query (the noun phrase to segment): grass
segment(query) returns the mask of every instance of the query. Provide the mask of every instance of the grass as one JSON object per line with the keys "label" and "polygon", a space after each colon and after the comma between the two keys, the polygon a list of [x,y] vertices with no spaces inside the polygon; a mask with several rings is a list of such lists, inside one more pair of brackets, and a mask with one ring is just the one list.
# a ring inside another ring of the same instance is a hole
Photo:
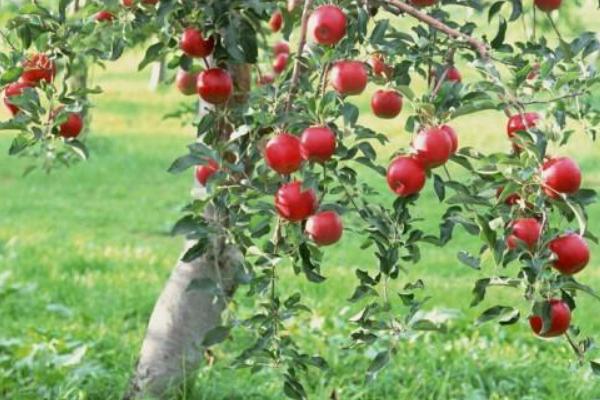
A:
{"label": "grass", "polygon": [[[46,176],[38,172],[22,178],[27,161],[9,158],[3,150],[0,161],[0,397],[15,399],[119,399],[135,361],[152,307],[181,249],[181,241],[166,234],[189,195],[191,174],[172,176],[164,171],[192,138],[190,130],[160,116],[182,100],[172,89],[153,94],[147,92],[147,74],[134,74],[134,57],[128,57],[105,72],[95,71],[93,79],[104,86],[105,93],[97,97],[89,145],[93,154],[89,162]],[[578,368],[565,341],[534,339],[525,321],[504,329],[492,324],[475,327],[473,321],[484,308],[498,302],[520,304],[526,316],[526,303],[512,289],[492,290],[489,300],[475,309],[468,309],[473,281],[491,271],[490,264],[481,273],[460,265],[455,256],[459,249],[476,251],[478,244],[459,230],[456,238],[444,250],[424,245],[422,261],[400,279],[395,288],[423,276],[432,299],[429,307],[461,309],[447,334],[426,335],[401,343],[392,363],[370,384],[364,384],[364,371],[374,353],[358,354],[340,349],[347,343],[348,317],[359,308],[344,301],[352,294],[355,268],[376,269],[374,257],[358,250],[359,237],[348,231],[342,243],[326,250],[324,273],[330,278],[321,285],[311,284],[287,271],[282,275],[281,288],[289,293],[297,289],[315,312],[288,327],[304,346],[324,355],[332,369],[325,373],[310,371],[308,378],[309,398],[326,399],[334,391],[343,399],[585,399],[600,398],[600,385],[587,368]],[[229,362],[240,350],[239,342],[230,341],[215,349],[217,363],[201,367],[194,399],[281,399],[280,370],[255,372],[229,368]],[[506,149],[503,114],[487,112],[476,117],[462,118],[455,123],[462,144],[493,150]],[[553,151],[576,156],[583,169],[587,188],[600,184],[599,145],[580,134],[567,147]],[[368,95],[356,100],[362,111],[362,122],[389,135],[390,149],[407,144],[403,118],[391,122],[372,119],[368,110]],[[573,317],[587,336],[600,330],[596,301],[583,296]],[[416,213],[425,220],[422,225],[427,232],[435,231],[443,208],[438,205],[429,182]],[[600,288],[600,273],[596,256],[580,277],[583,282]],[[377,183],[383,201],[393,202],[382,180]],[[589,209],[592,223],[600,217],[600,205]],[[8,149],[11,135],[0,136],[0,148]],[[597,245],[592,247],[593,256],[599,254]]]}

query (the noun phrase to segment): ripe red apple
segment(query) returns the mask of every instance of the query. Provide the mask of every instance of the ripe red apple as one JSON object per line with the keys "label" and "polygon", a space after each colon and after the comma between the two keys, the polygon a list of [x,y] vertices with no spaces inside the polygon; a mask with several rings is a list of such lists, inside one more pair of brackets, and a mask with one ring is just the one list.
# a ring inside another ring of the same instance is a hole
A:
{"label": "ripe red apple", "polygon": [[550,306],[550,318],[551,322],[545,333],[541,333],[543,326],[543,318],[538,315],[532,315],[529,319],[530,326],[534,333],[543,337],[554,337],[562,335],[568,330],[571,319],[571,311],[567,303],[560,299],[550,299],[548,302]]}
{"label": "ripe red apple", "polygon": [[323,45],[334,45],[342,39],[346,32],[346,17],[343,11],[335,5],[327,4],[319,7],[313,11],[308,20],[308,31],[314,42]]}
{"label": "ripe red apple", "polygon": [[404,197],[417,193],[423,188],[426,180],[426,175],[425,170],[421,163],[409,156],[400,156],[392,161],[387,171],[387,181],[391,190],[399,196]]}
{"label": "ripe red apple", "polygon": [[67,113],[67,120],[61,124],[60,124],[58,128],[60,136],[67,138],[74,138],[78,136],[81,132],[83,128],[83,117],[78,113],[69,112],[71,113]]}
{"label": "ripe red apple", "polygon": [[534,0],[534,3],[537,8],[541,10],[546,12],[550,12],[558,9],[561,5],[562,0]]}
{"label": "ripe red apple", "polygon": [[526,131],[527,129],[534,128],[540,119],[541,118],[539,114],[535,112],[527,112],[522,115],[518,114],[511,116],[508,120],[506,131],[509,138],[514,137],[516,133],[522,131]]}
{"label": "ripe red apple", "polygon": [[269,25],[272,32],[277,32],[281,29],[283,22],[283,17],[282,13],[278,10],[277,11],[273,13],[269,21]]}
{"label": "ripe red apple", "polygon": [[371,101],[371,108],[374,114],[378,117],[386,119],[390,119],[396,117],[401,112],[403,101],[402,96],[396,91],[392,89],[388,90],[380,89],[373,94]]}
{"label": "ripe red apple", "polygon": [[290,221],[295,222],[301,221],[307,218],[314,213],[318,206],[318,201],[314,190],[309,188],[303,189],[301,181],[294,181],[282,185],[278,190],[275,196],[275,207],[278,214],[283,218]]}
{"label": "ripe red apple", "polygon": [[440,127],[440,129],[441,129],[445,132],[450,141],[451,145],[451,155],[455,154],[458,149],[458,137],[455,130],[451,127],[445,124]]}
{"label": "ripe red apple", "polygon": [[425,168],[435,168],[447,162],[452,153],[453,144],[446,130],[445,130],[440,127],[430,127],[422,130],[413,138],[412,146],[415,152],[415,158],[422,163]]}
{"label": "ripe red apple", "polygon": [[589,247],[583,237],[574,233],[570,233],[554,238],[548,245],[549,249],[556,255],[557,258],[552,265],[559,271],[564,274],[569,275],[575,274],[585,268],[589,261],[590,257]]}
{"label": "ripe red apple", "polygon": [[383,77],[390,78],[393,74],[393,67],[385,63],[384,59],[382,55],[378,53],[371,55],[368,62],[372,69],[374,75],[378,77]]}
{"label": "ripe red apple", "polygon": [[335,63],[330,72],[330,80],[332,85],[337,92],[343,95],[357,95],[363,92],[367,84],[367,70],[362,62],[354,61],[340,61]]}
{"label": "ripe red apple", "polygon": [[288,43],[284,41],[279,41],[274,44],[273,49],[274,54],[277,55],[281,53],[284,53],[289,54],[290,52],[290,48]]}
{"label": "ripe red apple", "polygon": [[450,66],[452,67],[449,67],[446,73],[445,79],[452,82],[459,83],[462,81],[462,77],[459,71],[455,66]]}
{"label": "ripe red apple", "polygon": [[288,175],[298,170],[302,164],[303,161],[301,151],[300,139],[296,136],[289,133],[281,133],[268,140],[265,150],[265,156],[266,162],[272,169],[281,174]]}
{"label": "ripe red apple", "polygon": [[206,39],[200,31],[192,27],[187,27],[184,31],[181,37],[180,43],[180,47],[183,52],[190,57],[201,58],[209,56],[213,51],[215,43],[214,38],[212,36]]}
{"label": "ripe red apple", "polygon": [[35,53],[28,57],[23,63],[23,71],[19,81],[35,85],[37,85],[39,82],[44,81],[48,83],[52,82],[56,73],[55,63],[46,55],[42,53]]}
{"label": "ripe red apple", "polygon": [[417,7],[426,7],[431,6],[437,3],[438,0],[410,0],[411,4]]}
{"label": "ripe red apple", "polygon": [[301,155],[306,160],[323,163],[330,160],[335,151],[336,145],[336,137],[333,131],[325,126],[314,126],[305,129],[301,137]]}
{"label": "ripe red apple", "polygon": [[177,73],[175,81],[177,87],[181,93],[187,96],[192,95],[196,93],[196,85],[198,78],[199,73],[195,72],[191,72],[180,68]]}
{"label": "ripe red apple", "polygon": [[203,71],[199,74],[197,82],[197,89],[198,93],[202,99],[211,104],[220,104],[224,103],[229,99],[233,92],[233,82],[231,76],[226,70],[219,68],[212,68]]}
{"label": "ripe red apple", "polygon": [[94,17],[97,22],[110,22],[114,20],[115,19],[115,15],[111,12],[107,10],[103,10],[96,13]]}
{"label": "ripe red apple", "polygon": [[306,224],[305,231],[309,238],[317,244],[317,245],[322,246],[330,245],[336,243],[341,237],[343,233],[343,226],[342,221],[338,214],[334,211],[323,211],[309,217]]}
{"label": "ripe red apple", "polygon": [[549,197],[558,198],[560,193],[565,194],[574,194],[579,190],[582,178],[580,169],[576,162],[567,157],[551,158],[544,162],[542,169],[542,178],[545,192]]}
{"label": "ripe red apple", "polygon": [[133,7],[135,3],[135,0],[121,0],[121,3],[124,7],[129,8]]}
{"label": "ripe red apple", "polygon": [[19,107],[15,105],[10,101],[10,97],[22,95],[26,88],[30,88],[33,86],[29,83],[23,82],[15,82],[8,85],[4,90],[4,96],[3,100],[6,107],[8,108],[12,115],[16,115],[20,111]]}
{"label": "ripe red apple", "polygon": [[284,71],[288,61],[289,55],[288,53],[280,53],[275,56],[275,59],[272,64],[273,70],[276,74],[280,74]]}
{"label": "ripe red apple", "polygon": [[263,74],[259,76],[257,80],[257,84],[260,86],[268,85],[273,83],[275,78],[273,74],[269,73],[263,73]]}
{"label": "ripe red apple", "polygon": [[[510,206],[516,205],[521,198],[519,194],[515,193],[511,193],[505,198],[504,203]],[[497,188],[496,193],[496,197],[499,198],[504,190],[505,189],[501,186]]]}
{"label": "ripe red apple", "polygon": [[512,231],[507,240],[508,249],[513,249],[517,248],[519,241],[524,242],[530,249],[535,247],[541,235],[542,227],[536,218],[521,218],[514,220],[511,224]]}
{"label": "ripe red apple", "polygon": [[195,175],[197,180],[202,186],[206,186],[209,179],[219,170],[219,166],[217,162],[213,159],[209,159],[206,163],[202,165],[198,165],[196,168]]}

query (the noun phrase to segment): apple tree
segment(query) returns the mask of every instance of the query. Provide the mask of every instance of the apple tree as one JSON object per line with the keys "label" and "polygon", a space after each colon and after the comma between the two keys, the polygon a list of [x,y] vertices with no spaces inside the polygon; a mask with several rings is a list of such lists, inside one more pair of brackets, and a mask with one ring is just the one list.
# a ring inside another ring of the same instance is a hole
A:
{"label": "apple tree", "polygon": [[[347,294],[354,313],[350,345],[354,351],[377,350],[365,375],[369,381],[392,360],[400,342],[424,332],[445,330],[445,317],[428,313],[424,280],[406,281],[405,270],[418,268],[421,249],[447,244],[458,226],[480,242],[476,249],[459,251],[458,260],[474,269],[493,262],[495,274],[475,281],[471,306],[479,306],[490,287],[501,286],[522,291],[522,304],[499,304],[482,310],[477,322],[513,324],[525,318],[534,334],[544,337],[562,336],[581,362],[600,370],[589,354],[593,340],[577,328],[576,296],[597,294],[575,278],[591,259],[587,241],[598,242],[588,226],[586,208],[595,201],[595,191],[583,187],[578,161],[561,154],[561,147],[575,134],[596,135],[600,112],[592,97],[600,81],[595,67],[600,45],[595,34],[580,27],[577,36],[567,41],[559,31],[566,9],[559,0],[512,1],[444,0],[268,1],[246,0],[124,0],[120,3],[90,1],[72,16],[67,14],[68,0],[49,6],[38,0],[23,5],[2,30],[3,50],[0,56],[0,83],[11,118],[0,123],[0,128],[16,133],[8,154],[32,158],[32,168],[50,169],[88,157],[83,132],[92,95],[102,90],[72,83],[71,77],[89,64],[107,65],[141,42],[146,48],[139,69],[163,58],[176,75],[175,85],[191,101],[168,116],[192,122],[197,137],[169,169],[174,174],[194,168],[199,195],[188,203],[172,231],[187,238],[185,248],[155,306],[126,398],[150,395],[167,398],[196,374],[204,349],[244,331],[255,338],[235,359],[236,366],[279,369],[284,393],[291,398],[307,398],[302,375],[309,368],[327,368],[327,360],[300,345],[287,328],[289,321],[310,310],[299,293],[280,289],[280,270],[290,268],[316,285],[327,279],[327,266],[321,264],[328,245],[344,241],[344,230],[362,235],[361,251],[372,253],[377,267],[355,270],[356,286]],[[506,151],[498,154],[463,146],[452,121],[465,115],[493,111],[506,114]],[[386,157],[379,150],[389,145],[389,137],[359,122],[359,108],[352,102],[370,82],[379,87],[371,99],[371,112],[376,118],[390,119],[405,113],[405,145]],[[431,185],[444,211],[437,233],[420,230],[413,213],[424,185]],[[252,310],[221,314],[243,292],[255,301]],[[518,24],[529,24],[523,39],[510,41],[510,30]],[[270,30],[294,41],[271,42]],[[451,161],[460,171],[453,177],[446,165]],[[388,190],[381,194],[377,183],[387,181]],[[524,303],[530,315],[520,315]]]}

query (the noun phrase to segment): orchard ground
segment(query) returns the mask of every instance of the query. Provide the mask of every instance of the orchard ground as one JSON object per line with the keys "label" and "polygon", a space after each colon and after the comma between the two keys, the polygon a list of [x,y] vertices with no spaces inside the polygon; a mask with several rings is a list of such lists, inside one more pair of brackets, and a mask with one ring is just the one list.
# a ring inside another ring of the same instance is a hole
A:
{"label": "orchard ground", "polygon": [[[193,173],[172,176],[165,172],[171,161],[183,152],[194,134],[174,120],[162,120],[162,115],[186,100],[172,88],[153,94],[147,90],[148,72],[135,73],[138,55],[129,55],[106,71],[94,68],[92,82],[103,85],[105,93],[95,97],[92,131],[88,139],[92,153],[90,161],[46,175],[38,171],[24,178],[22,174],[29,162],[6,156],[11,134],[0,135],[0,294],[0,397],[15,399],[65,398],[116,399],[122,392],[133,367],[151,309],[182,248],[182,241],[167,234],[189,196]],[[280,285],[299,291],[316,312],[289,328],[309,352],[315,349],[329,361],[332,370],[324,373],[314,369],[309,375],[310,398],[325,399],[336,389],[341,399],[464,399],[588,399],[600,397],[600,381],[586,368],[577,368],[574,356],[564,340],[541,340],[533,336],[527,323],[528,304],[522,300],[522,321],[506,328],[490,323],[475,327],[474,321],[481,311],[493,304],[511,304],[520,298],[518,289],[493,289],[485,302],[474,309],[469,308],[473,283],[478,277],[515,273],[517,265],[499,271],[488,259],[481,272],[467,268],[455,258],[460,249],[477,252],[477,242],[458,227],[454,240],[445,248],[423,245],[421,264],[406,266],[409,273],[395,284],[395,291],[420,277],[425,281],[430,308],[461,310],[445,335],[434,333],[400,343],[394,360],[369,384],[363,383],[369,357],[360,357],[341,350],[352,327],[346,320],[361,308],[345,301],[352,295],[355,267],[376,271],[375,260],[359,249],[360,238],[352,232],[353,220],[345,219],[346,233],[341,242],[327,249],[322,272],[329,279],[318,286],[293,275],[290,267],[281,267]],[[268,369],[257,373],[228,367],[245,340],[244,332],[238,332],[236,339],[214,349],[215,363],[203,366],[193,399],[280,399],[282,382],[272,376],[284,372]],[[503,113],[487,112],[477,116],[461,118],[453,122],[461,144],[487,150],[508,150]],[[403,130],[405,112],[392,121],[374,119],[369,108],[369,95],[378,87],[370,83],[367,94],[353,100],[361,109],[361,123],[387,134],[392,143],[379,151],[379,159],[387,160],[391,151],[408,144],[409,134]],[[585,187],[597,188],[600,182],[599,145],[579,132],[569,146],[551,152],[575,156],[583,169]],[[439,218],[445,208],[438,203],[429,180],[415,210],[424,231],[438,233]],[[597,300],[581,294],[573,320],[588,336],[600,332]],[[577,277],[584,283],[600,289],[600,249],[593,245],[591,264]],[[395,197],[386,187],[384,178],[362,170],[362,179],[378,183],[381,201],[390,205]],[[600,204],[590,208],[592,229],[598,233],[595,223],[600,217]],[[236,310],[245,314],[243,287]]]}

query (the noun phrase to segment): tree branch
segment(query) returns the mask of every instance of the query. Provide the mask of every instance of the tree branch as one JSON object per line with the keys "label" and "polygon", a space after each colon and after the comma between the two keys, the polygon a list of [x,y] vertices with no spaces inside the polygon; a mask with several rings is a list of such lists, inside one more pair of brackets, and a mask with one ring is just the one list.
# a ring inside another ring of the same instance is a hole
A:
{"label": "tree branch", "polygon": [[569,93],[564,95],[549,99],[545,100],[539,100],[523,101],[520,103],[524,105],[539,104],[546,104],[559,101],[564,99],[575,98],[583,95],[586,93],[583,91],[579,91],[577,92]]}
{"label": "tree branch", "polygon": [[[488,46],[484,43],[470,36],[450,27],[442,22],[425,13],[402,1],[398,0],[380,0],[384,5],[385,9],[397,15],[401,12],[403,12],[441,32],[455,39],[461,39],[467,43],[479,54],[481,58],[486,60],[489,59],[489,55]],[[386,7],[386,5],[391,6],[393,7]]]}
{"label": "tree branch", "polygon": [[301,69],[300,61],[306,42],[307,26],[311,7],[312,9],[313,0],[305,0],[304,3],[301,20],[301,25],[299,42],[294,64],[288,96],[285,108],[285,112],[289,112],[294,98],[300,76],[300,67]]}

